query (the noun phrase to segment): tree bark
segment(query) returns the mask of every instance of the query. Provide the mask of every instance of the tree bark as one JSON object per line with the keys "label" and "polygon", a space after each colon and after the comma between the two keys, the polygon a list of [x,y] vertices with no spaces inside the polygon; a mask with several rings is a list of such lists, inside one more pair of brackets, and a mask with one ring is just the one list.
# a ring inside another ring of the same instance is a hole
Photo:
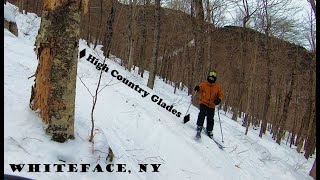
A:
{"label": "tree bark", "polygon": [[289,108],[290,103],[292,98],[293,88],[295,84],[295,80],[296,78],[294,76],[295,71],[293,68],[292,72],[291,81],[290,85],[289,90],[285,98],[284,104],[283,111],[280,121],[281,121],[280,126],[279,133],[278,131],[277,138],[277,142],[280,146],[282,135],[284,134],[285,130],[285,126],[287,119]]}
{"label": "tree bark", "polygon": [[316,160],[315,158],[311,171],[310,169],[309,175],[313,177],[315,180],[316,178]]}
{"label": "tree bark", "polygon": [[129,16],[130,16],[129,29],[128,28],[129,34],[129,40],[128,44],[129,48],[128,55],[128,69],[130,72],[133,65],[133,58],[135,47],[134,48],[135,37],[136,21],[135,19],[137,0],[130,0],[130,8],[131,12]]}
{"label": "tree bark", "polygon": [[103,14],[103,0],[100,0],[100,17],[99,28],[98,32],[96,36],[96,39],[94,43],[94,49],[96,49],[96,47],[98,44],[101,38],[102,28],[102,24],[103,18],[102,20]]}
{"label": "tree bark", "polygon": [[53,0],[54,1],[44,0],[42,19],[38,35],[36,39],[35,48],[38,60],[38,66],[35,75],[35,83],[32,87],[30,102],[30,106],[32,110],[40,110],[39,114],[45,123],[49,123],[46,130],[47,134],[52,135],[52,140],[60,142],[64,142],[68,139],[74,139],[74,118],[75,104],[76,82],[78,51],[78,45],[80,34],[80,17],[81,1]]}
{"label": "tree bark", "polygon": [[154,38],[153,51],[152,60],[152,64],[150,68],[149,78],[148,81],[147,86],[152,89],[153,89],[156,75],[157,69],[157,62],[159,50],[160,32],[160,1],[162,0],[155,0],[156,7],[154,16],[155,18],[155,23]]}
{"label": "tree bark", "polygon": [[111,45],[113,34],[113,25],[114,23],[116,10],[115,5],[117,1],[118,0],[111,0],[111,9],[107,20],[105,36],[104,37],[103,44],[104,48],[103,46],[104,53],[103,51],[105,57],[109,58],[109,56],[111,49]]}
{"label": "tree bark", "polygon": [[[295,111],[294,120],[291,132],[292,132],[291,138],[290,141],[290,149],[291,147],[294,142],[295,133],[296,131],[295,130],[298,117],[297,114],[298,111],[297,104],[296,104],[295,108]],[[295,104],[296,103],[297,103],[298,103],[297,98],[296,96]]]}
{"label": "tree bark", "polygon": [[266,93],[264,103],[264,107],[263,111],[261,128],[258,136],[262,138],[262,134],[265,134],[266,130],[267,122],[267,115],[270,104],[271,94],[271,78],[272,74],[271,63],[271,49],[270,45],[271,45],[269,32],[271,27],[271,22],[268,12],[268,2],[266,1],[262,3],[264,3],[264,8],[265,12],[264,16],[266,20],[266,26],[264,31],[265,33],[266,39],[265,46],[267,65],[267,74]]}
{"label": "tree bark", "polygon": [[90,35],[91,31],[90,33],[91,29],[90,31],[91,27],[90,29],[91,25],[90,27],[91,21],[91,9],[90,5],[88,11],[88,15],[87,30],[87,35],[86,36],[87,44],[90,48],[91,37],[90,39],[91,33]]}
{"label": "tree bark", "polygon": [[316,143],[316,127],[315,129],[316,125],[316,113],[314,113],[312,121],[312,126],[310,130],[309,131],[306,142],[305,146],[306,146],[305,150],[305,154],[304,155],[307,160],[312,154],[313,154]]}
{"label": "tree bark", "polygon": [[[314,72],[311,67],[309,74],[309,82],[310,86],[308,92],[308,101],[306,111],[303,117],[297,136],[295,144],[297,147],[297,152],[300,152],[303,145],[304,139],[307,135],[309,127],[308,125],[309,125],[312,118],[312,110],[314,107],[313,101],[313,97],[314,91],[312,87],[314,86]],[[313,61],[312,67],[314,67],[315,59],[311,60]]]}
{"label": "tree bark", "polygon": [[[250,68],[251,74],[249,82],[248,92],[247,94],[246,107],[245,111],[246,115],[252,114],[251,115],[251,116],[254,114],[250,113],[249,113],[251,101],[250,101],[252,94],[253,81],[255,76],[257,56],[258,52],[258,45],[256,45],[254,51],[254,57],[252,59],[252,64],[251,62],[252,67]],[[247,135],[249,126],[251,122],[248,119],[246,126],[246,130],[245,135]],[[255,42],[258,42],[258,37],[255,37]],[[245,43],[245,47],[244,47],[245,49],[246,47],[245,52],[247,48],[247,43]],[[248,39],[244,40],[247,41],[247,40]]]}
{"label": "tree bark", "polygon": [[144,6],[142,8],[143,15],[142,16],[142,41],[140,49],[141,49],[140,62],[139,72],[141,77],[143,78],[145,67],[146,69],[146,52],[147,36],[146,19],[146,4],[145,0],[144,1]]}
{"label": "tree bark", "polygon": [[192,86],[193,86],[203,78],[204,74],[205,61],[204,60],[204,31],[203,33],[204,25],[204,13],[202,4],[202,0],[192,0],[191,3],[191,17],[193,32],[194,40],[195,54],[196,54],[193,62],[192,71],[193,76],[192,77]]}
{"label": "tree bark", "polygon": [[211,52],[211,30],[210,26],[212,25],[210,21],[211,19],[211,14],[210,1],[208,0],[206,2],[207,15],[206,19],[207,17],[207,50],[208,48],[207,53],[207,59],[208,57],[207,62],[206,69],[210,69],[214,68],[212,66],[212,61],[211,57],[212,59]]}

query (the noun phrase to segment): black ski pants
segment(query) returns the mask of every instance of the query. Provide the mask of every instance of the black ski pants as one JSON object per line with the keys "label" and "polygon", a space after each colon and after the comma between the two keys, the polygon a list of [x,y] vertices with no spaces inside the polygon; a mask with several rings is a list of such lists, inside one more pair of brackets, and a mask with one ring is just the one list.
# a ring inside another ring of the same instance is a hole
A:
{"label": "black ski pants", "polygon": [[204,122],[205,116],[207,116],[207,127],[206,125],[207,131],[211,131],[213,130],[214,122],[214,116],[215,110],[214,108],[210,108],[203,104],[200,104],[200,110],[197,121],[197,126],[203,126]]}

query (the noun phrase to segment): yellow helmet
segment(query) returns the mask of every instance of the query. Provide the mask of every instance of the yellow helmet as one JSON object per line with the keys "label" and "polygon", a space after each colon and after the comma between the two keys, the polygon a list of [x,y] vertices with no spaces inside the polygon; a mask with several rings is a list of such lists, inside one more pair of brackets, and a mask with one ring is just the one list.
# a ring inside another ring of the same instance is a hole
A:
{"label": "yellow helmet", "polygon": [[212,76],[216,78],[217,78],[217,73],[215,71],[211,71],[211,73],[210,71],[208,76]]}

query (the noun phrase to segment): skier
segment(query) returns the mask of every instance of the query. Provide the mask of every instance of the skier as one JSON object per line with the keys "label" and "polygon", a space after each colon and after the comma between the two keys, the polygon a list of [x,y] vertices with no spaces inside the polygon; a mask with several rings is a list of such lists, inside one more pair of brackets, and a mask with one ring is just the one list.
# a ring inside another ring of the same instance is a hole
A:
{"label": "skier", "polygon": [[200,137],[201,130],[203,129],[203,125],[205,117],[206,116],[207,116],[207,120],[206,133],[210,138],[214,137],[212,132],[214,124],[214,118],[215,106],[219,104],[220,104],[221,101],[224,95],[223,91],[220,85],[219,85],[215,83],[217,79],[217,74],[215,71],[211,71],[208,75],[207,79],[208,80],[201,83],[199,87],[198,84],[194,89],[196,94],[199,94],[200,98],[200,110],[197,121],[197,136]]}

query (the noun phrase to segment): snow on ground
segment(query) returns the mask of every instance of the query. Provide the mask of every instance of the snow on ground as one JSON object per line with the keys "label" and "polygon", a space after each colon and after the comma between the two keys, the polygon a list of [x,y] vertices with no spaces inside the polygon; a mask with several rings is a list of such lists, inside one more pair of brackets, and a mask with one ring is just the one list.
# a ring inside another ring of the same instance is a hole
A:
{"label": "snow on ground", "polygon": [[[154,90],[147,88],[148,72],[142,79],[136,72],[129,72],[119,65],[120,60],[114,57],[106,61],[110,70],[103,74],[101,87],[106,87],[100,92],[95,112],[96,133],[94,146],[88,142],[91,125],[90,116],[92,101],[92,97],[80,80],[81,79],[93,94],[96,87],[99,75],[99,71],[85,58],[79,59],[76,98],[75,127],[75,140],[70,140],[63,144],[51,141],[44,131],[46,125],[42,123],[37,113],[29,109],[29,100],[34,78],[27,79],[34,74],[37,66],[37,60],[33,48],[36,34],[40,21],[33,13],[26,15],[18,14],[16,18],[20,36],[16,37],[4,28],[4,64],[5,68],[4,89],[5,94],[4,99],[4,125],[5,129],[4,138],[4,172],[36,179],[134,179],[148,180],[167,179],[192,179],[196,180],[219,179],[233,180],[238,179],[248,180],[253,179],[312,179],[308,174],[315,157],[307,160],[300,154],[296,153],[295,148],[291,148],[284,144],[279,145],[274,142],[269,134],[265,135],[262,139],[258,137],[258,131],[250,129],[248,135],[244,135],[245,128],[229,118],[233,115],[220,111],[225,149],[219,149],[215,143],[203,134],[201,141],[194,140],[197,115],[199,111],[194,105],[190,107],[191,121],[183,125],[182,121],[191,99],[185,91],[178,91],[174,94],[174,88],[157,77]],[[77,172],[46,172],[31,173],[24,169],[20,172],[13,172],[8,164],[72,164],[89,164],[93,167],[99,163],[105,171],[106,162],[105,157],[110,145],[115,155],[114,164],[126,164],[126,169],[133,171],[129,173],[115,172],[90,172],[85,173]],[[111,70],[117,70],[119,74],[148,91],[151,94],[144,98],[134,90],[111,76]],[[163,99],[167,104],[174,104],[175,109],[182,113],[182,117],[177,117],[150,100],[150,96],[155,94]],[[81,40],[79,50],[87,48],[87,56],[91,54],[103,60],[102,50],[93,50],[86,46],[85,41]],[[148,166],[148,172],[139,172],[138,163],[145,164],[161,164],[158,172],[151,172],[152,168]],[[214,132],[214,138],[221,142],[221,136],[218,115],[216,110]]]}

